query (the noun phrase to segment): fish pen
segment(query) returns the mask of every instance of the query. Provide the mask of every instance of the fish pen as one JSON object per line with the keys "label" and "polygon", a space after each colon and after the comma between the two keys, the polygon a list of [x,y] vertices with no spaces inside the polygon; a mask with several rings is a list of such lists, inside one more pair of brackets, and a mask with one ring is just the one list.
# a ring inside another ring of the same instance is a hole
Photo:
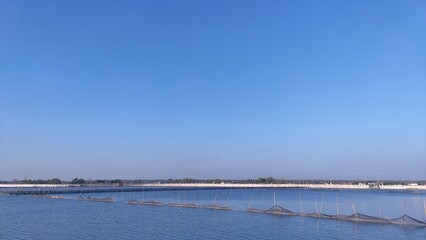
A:
{"label": "fish pen", "polygon": [[166,206],[166,204],[162,202],[152,200],[146,201],[139,201],[135,200],[131,200],[127,202],[128,204],[141,205],[158,206]]}
{"label": "fish pen", "polygon": [[102,197],[104,198],[93,197],[87,196],[89,197],[85,198],[85,200],[97,202],[113,202],[113,199],[110,197]]}
{"label": "fish pen", "polygon": [[[404,212],[403,216],[397,218],[391,219],[383,217],[379,217],[358,213],[355,211],[355,207],[352,203],[353,214],[349,215],[339,215],[337,206],[337,214],[335,215],[325,214],[320,211],[316,210],[316,212],[306,214],[302,212],[303,213],[297,213],[282,207],[276,204],[275,197],[275,191],[274,194],[274,203],[273,207],[265,210],[253,208],[251,205],[247,210],[248,212],[255,213],[260,213],[276,215],[287,216],[297,216],[313,218],[320,218],[340,220],[347,221],[363,223],[388,224],[402,225],[407,226],[422,227],[426,227],[426,222],[419,220],[407,215]],[[424,202],[425,214],[426,216],[426,205]],[[316,199],[315,204],[316,206]]]}
{"label": "fish pen", "polygon": [[[160,191],[175,191],[183,189],[190,190],[211,190],[211,187],[179,187],[177,186],[163,187],[147,186],[149,187],[141,186],[103,186],[80,186],[82,187],[74,186],[70,187],[46,187],[24,188],[20,188],[0,189],[0,195],[35,195],[58,194],[71,194],[94,193],[101,193],[124,192],[130,192],[153,191],[157,192]],[[228,189],[225,187],[216,187],[213,189]]]}
{"label": "fish pen", "polygon": [[191,208],[200,208],[200,206],[196,204],[190,203],[182,203],[184,204],[176,203],[170,203],[166,204],[166,206],[175,207]]}
{"label": "fish pen", "polygon": [[216,210],[229,211],[234,210],[228,206],[222,206],[215,204],[212,205],[207,205],[200,207],[202,208]]}
{"label": "fish pen", "polygon": [[166,205],[170,207],[174,207],[191,208],[200,208],[200,206],[196,204],[192,203],[187,203],[187,201],[186,190],[184,193],[184,203],[180,203],[180,191],[179,189],[178,196],[178,203],[173,203],[171,202],[167,204]]}
{"label": "fish pen", "polygon": [[[379,216],[374,216],[357,212],[354,204],[352,204],[352,209],[353,213],[349,214],[339,214],[339,201],[336,194],[336,214],[327,214],[322,212],[324,193],[319,207],[316,198],[314,198],[315,204],[315,210],[311,212],[304,212],[302,201],[299,193],[299,197],[301,212],[293,211],[282,206],[276,202],[276,196],[274,191],[273,198],[273,203],[272,207],[264,209],[262,201],[262,208],[253,208],[253,198],[246,211],[250,213],[263,214],[268,214],[278,216],[295,216],[320,219],[326,219],[359,223],[383,224],[396,225],[419,227],[426,227],[426,219],[417,219],[405,213],[405,205],[403,214],[401,217],[393,218],[382,217],[381,211],[379,206]],[[161,206],[166,206],[170,207],[207,209],[225,211],[237,211],[240,209],[232,209],[229,205],[232,189],[229,193],[228,199],[224,205],[218,204],[218,194],[217,190],[212,204],[200,203],[199,205],[193,202],[188,204],[186,192],[184,194],[184,202],[181,201],[181,192],[178,193],[177,202],[173,202],[171,197],[169,202],[157,201],[153,198],[150,200],[145,200],[143,195],[141,200],[136,200],[122,201],[132,205]],[[19,192],[15,195],[21,195],[21,193],[27,193],[26,195],[31,197],[53,199],[65,199],[82,201],[105,202],[110,203],[114,202],[114,198],[110,197],[97,197],[91,196],[83,197],[82,193],[96,193],[99,191],[90,192],[85,189],[77,197],[71,198],[59,195],[51,195],[51,193],[55,193],[55,190],[45,191],[25,191]],[[426,201],[423,199],[424,216],[426,216]],[[5,193],[3,194],[7,195],[10,193]],[[195,193],[194,195],[194,202],[195,200]]]}
{"label": "fish pen", "polygon": [[[184,199],[184,203],[180,203],[180,190],[178,194],[178,200],[176,204],[176,202],[172,202],[166,203],[153,200],[146,201],[142,200],[143,201],[133,200],[127,201],[128,204],[137,205],[161,206],[173,207],[186,208],[190,208],[209,209],[216,210],[229,211],[234,210],[228,206],[230,205],[225,206],[219,205],[217,203],[217,191],[216,194],[215,199],[213,204],[207,205],[200,205],[193,203],[188,203],[187,200],[186,196],[186,192],[185,191]],[[229,195],[227,204],[229,204]],[[144,199],[144,194],[143,197]]]}
{"label": "fish pen", "polygon": [[251,206],[249,207],[247,211],[249,212],[258,213],[265,213],[279,215],[295,216],[300,215],[296,213],[280,206],[276,203],[275,195],[275,191],[274,193],[274,203],[272,207],[266,210],[262,210],[256,209]]}
{"label": "fish pen", "polygon": [[279,205],[275,205],[269,209],[265,210],[260,210],[252,208],[251,208],[247,211],[251,212],[260,213],[265,213],[277,215],[295,216],[296,216],[300,215],[296,213],[280,206]]}
{"label": "fish pen", "polygon": [[230,211],[233,209],[229,207],[229,203],[232,191],[232,188],[229,194],[227,202],[225,206],[222,206],[217,204],[217,200],[218,192],[216,191],[214,202],[212,205],[206,205],[202,206],[202,208],[216,210],[226,211]]}
{"label": "fish pen", "polygon": [[[416,219],[405,214],[398,218],[391,219],[389,218],[372,216],[355,212],[355,207],[352,203],[353,213],[354,214],[346,215],[339,214],[338,205],[337,208],[337,215],[322,213],[322,201],[321,206],[318,210],[316,199],[315,200],[316,211],[311,213],[303,213],[303,207],[301,212],[292,211],[279,205],[275,199],[275,192],[274,194],[274,205],[270,208],[265,210],[253,208],[252,204],[247,208],[247,212],[268,214],[280,216],[294,216],[314,218],[330,219],[362,223],[389,224],[411,226],[422,227],[426,227],[426,222]],[[180,202],[180,192],[177,203],[165,203],[152,200],[148,201],[143,201],[131,200],[126,203],[154,206],[163,206],[174,207],[191,208],[210,209],[214,210],[231,211],[235,210],[229,207],[229,197],[228,200],[227,205],[217,205],[217,192],[214,201],[214,203],[209,205],[199,205],[192,203],[186,203],[186,195],[184,204]]]}
{"label": "fish pen", "polygon": [[261,213],[277,215],[292,216],[297,216],[315,218],[321,218],[341,220],[348,221],[364,223],[390,224],[394,224],[410,226],[426,227],[426,222],[421,221],[411,217],[407,215],[402,215],[404,216],[398,218],[392,219],[385,218],[372,216],[358,213],[350,215],[331,215],[319,213],[313,213],[305,214],[293,212],[279,206],[276,206],[272,208],[267,210],[256,209],[252,208],[248,209],[248,212],[255,213]]}
{"label": "fish pen", "polygon": [[58,199],[73,200],[84,201],[103,202],[114,202],[113,198],[109,197],[90,197],[92,196],[85,197],[81,196],[81,195],[76,198],[67,197],[59,195],[53,195],[46,194],[42,195],[27,195],[36,198]]}
{"label": "fish pen", "polygon": [[411,217],[405,214],[399,218],[391,219],[392,223],[396,224],[407,225],[418,226],[422,227],[426,227],[426,222],[421,221]]}

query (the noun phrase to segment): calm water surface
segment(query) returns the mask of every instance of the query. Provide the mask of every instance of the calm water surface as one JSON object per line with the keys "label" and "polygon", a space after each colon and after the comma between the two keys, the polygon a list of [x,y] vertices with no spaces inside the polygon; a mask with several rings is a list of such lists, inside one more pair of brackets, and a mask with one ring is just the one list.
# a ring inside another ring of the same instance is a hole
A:
{"label": "calm water surface", "polygon": [[[358,212],[378,216],[393,218],[401,216],[404,212],[423,221],[424,217],[423,202],[426,198],[426,192],[419,192],[345,191],[301,190],[235,189],[229,190],[147,191],[143,192],[84,194],[84,196],[113,197],[116,202],[110,203],[58,199],[36,198],[28,196],[0,196],[0,239],[426,239],[426,228],[407,227],[391,225],[357,223],[341,221],[300,217],[277,216],[244,212],[248,206],[265,209],[272,206],[274,191],[276,194],[276,201],[282,206],[293,211],[313,212],[320,208],[322,213],[335,214],[338,206],[340,214],[352,214],[352,203]],[[130,199],[143,200],[153,200],[165,202],[184,202],[200,204],[213,204],[217,194],[217,204],[228,205],[236,210],[228,212],[205,209],[196,209],[131,205],[124,203]],[[63,195],[72,199],[79,195]]]}

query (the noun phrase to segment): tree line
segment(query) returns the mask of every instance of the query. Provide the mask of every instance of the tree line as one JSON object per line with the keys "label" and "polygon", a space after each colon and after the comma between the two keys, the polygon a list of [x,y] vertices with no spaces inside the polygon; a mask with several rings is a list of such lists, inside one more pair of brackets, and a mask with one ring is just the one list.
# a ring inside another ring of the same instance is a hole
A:
{"label": "tree line", "polygon": [[48,180],[40,179],[36,179],[34,180],[30,179],[7,181],[0,181],[0,183],[31,184],[79,184],[77,185],[90,184],[102,185],[105,184],[116,184],[120,185],[131,184],[158,183],[181,183],[185,184],[192,183],[220,183],[243,184],[349,184],[356,185],[360,184],[373,185],[407,185],[415,183],[419,185],[426,185],[426,180],[411,181],[405,180],[335,180],[313,179],[299,179],[295,180],[289,179],[276,179],[272,177],[262,177],[255,179],[195,179],[191,178],[173,179],[158,179],[144,180],[140,179],[130,180],[114,179],[110,180],[106,179],[98,179],[96,180],[79,178],[75,178],[70,181],[65,181],[58,178],[46,179]]}

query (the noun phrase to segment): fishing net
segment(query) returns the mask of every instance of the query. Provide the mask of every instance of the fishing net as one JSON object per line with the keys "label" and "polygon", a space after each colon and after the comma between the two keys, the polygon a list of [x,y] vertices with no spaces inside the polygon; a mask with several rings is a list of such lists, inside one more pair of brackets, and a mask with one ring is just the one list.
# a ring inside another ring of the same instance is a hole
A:
{"label": "fishing net", "polygon": [[346,216],[340,217],[340,219],[353,221],[360,222],[381,223],[391,223],[393,222],[389,219],[380,217],[371,216],[363,214],[357,213],[356,213],[348,216]]}
{"label": "fishing net", "polygon": [[221,206],[217,205],[213,204],[215,205],[209,205],[202,207],[204,208],[216,210],[218,210],[231,211],[232,209],[230,207],[226,206]]}
{"label": "fishing net", "polygon": [[277,205],[273,206],[273,207],[269,209],[264,211],[266,213],[278,214],[285,215],[298,215],[298,214],[294,212],[284,208],[278,205]]}
{"label": "fishing net", "polygon": [[398,218],[392,219],[391,221],[397,224],[411,225],[415,225],[424,226],[426,227],[426,222],[421,221],[411,217],[405,214],[404,215]]}
{"label": "fishing net", "polygon": [[338,218],[338,216],[336,215],[331,215],[320,213],[314,212],[316,213],[311,213],[303,215],[304,216],[310,217],[321,218]]}

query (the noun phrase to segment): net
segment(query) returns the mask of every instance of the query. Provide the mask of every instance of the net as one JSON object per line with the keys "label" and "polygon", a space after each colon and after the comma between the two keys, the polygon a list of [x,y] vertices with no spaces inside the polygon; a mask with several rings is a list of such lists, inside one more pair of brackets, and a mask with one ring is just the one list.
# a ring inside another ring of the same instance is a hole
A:
{"label": "net", "polygon": [[340,217],[340,219],[353,221],[360,222],[379,223],[392,223],[392,221],[390,219],[378,217],[366,215],[364,214],[357,213],[347,216]]}
{"label": "net", "polygon": [[298,214],[294,212],[282,207],[278,205],[274,205],[273,207],[269,209],[264,211],[265,213],[269,213],[283,215],[289,215],[294,216],[298,215]]}
{"label": "net", "polygon": [[426,227],[426,222],[424,222],[420,220],[418,220],[405,214],[399,218],[391,219],[392,222],[396,224],[411,225],[421,226]]}

